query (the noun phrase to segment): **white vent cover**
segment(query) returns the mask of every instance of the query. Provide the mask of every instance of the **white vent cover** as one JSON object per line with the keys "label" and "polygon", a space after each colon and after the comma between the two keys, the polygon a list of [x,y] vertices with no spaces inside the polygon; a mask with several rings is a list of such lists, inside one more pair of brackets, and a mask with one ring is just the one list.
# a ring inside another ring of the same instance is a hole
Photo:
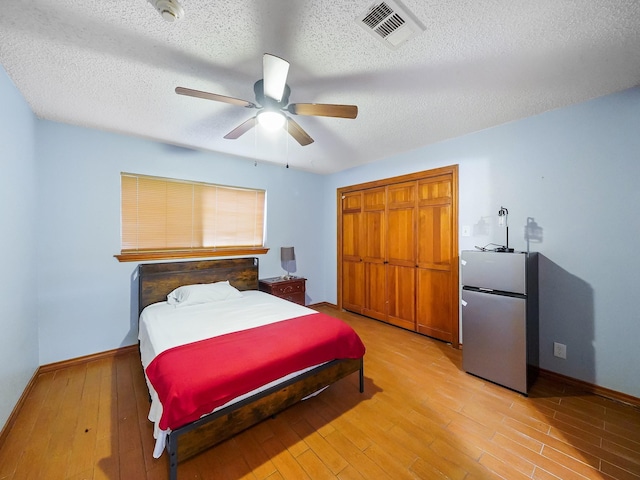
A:
{"label": "white vent cover", "polygon": [[425,30],[425,27],[397,0],[383,0],[385,1],[373,3],[363,14],[356,18],[359,25],[380,41],[392,49],[396,49],[410,38]]}

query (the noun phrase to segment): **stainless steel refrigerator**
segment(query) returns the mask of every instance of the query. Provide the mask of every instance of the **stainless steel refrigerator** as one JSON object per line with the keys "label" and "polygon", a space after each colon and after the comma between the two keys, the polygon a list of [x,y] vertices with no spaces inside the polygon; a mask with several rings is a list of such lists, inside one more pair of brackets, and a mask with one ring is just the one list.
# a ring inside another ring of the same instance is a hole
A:
{"label": "stainless steel refrigerator", "polygon": [[538,253],[514,252],[463,251],[461,257],[462,299],[462,319],[463,369],[467,372],[525,394],[533,382],[538,368]]}

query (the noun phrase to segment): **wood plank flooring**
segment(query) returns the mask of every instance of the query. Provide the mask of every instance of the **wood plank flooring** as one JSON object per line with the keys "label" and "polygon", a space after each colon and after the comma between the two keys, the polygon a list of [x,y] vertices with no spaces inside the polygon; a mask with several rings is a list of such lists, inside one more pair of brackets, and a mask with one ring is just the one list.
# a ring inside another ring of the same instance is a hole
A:
{"label": "wood plank flooring", "polygon": [[[358,393],[356,374],[342,380],[315,398],[307,400],[180,465],[179,479],[268,480],[289,479],[466,479],[640,479],[640,410],[541,378],[528,398],[462,372],[460,352],[441,342],[325,306],[319,310],[343,318],[357,330],[368,348],[365,358],[365,394]],[[146,388],[137,354],[125,354],[109,360],[103,359],[40,374],[0,452],[0,479],[18,480],[29,479],[168,479],[167,455],[153,460],[152,426],[146,418],[149,407]]]}

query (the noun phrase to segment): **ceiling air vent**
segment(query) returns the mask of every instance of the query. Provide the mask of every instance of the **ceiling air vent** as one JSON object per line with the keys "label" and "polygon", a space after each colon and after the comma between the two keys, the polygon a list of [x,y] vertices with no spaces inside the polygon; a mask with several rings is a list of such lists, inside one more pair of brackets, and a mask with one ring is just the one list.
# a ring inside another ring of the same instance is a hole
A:
{"label": "ceiling air vent", "polygon": [[397,0],[386,0],[382,2],[377,2],[370,6],[367,10],[356,19],[359,25],[390,48],[395,50],[402,44],[415,35],[425,30],[425,27]]}

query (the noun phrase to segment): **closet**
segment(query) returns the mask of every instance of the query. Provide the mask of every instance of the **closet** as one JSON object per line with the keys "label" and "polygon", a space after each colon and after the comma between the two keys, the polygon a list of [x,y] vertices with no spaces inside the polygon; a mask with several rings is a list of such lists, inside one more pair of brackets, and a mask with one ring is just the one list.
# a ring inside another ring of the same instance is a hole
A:
{"label": "closet", "polygon": [[443,340],[458,347],[458,322],[457,165],[337,189],[338,191],[338,307]]}

